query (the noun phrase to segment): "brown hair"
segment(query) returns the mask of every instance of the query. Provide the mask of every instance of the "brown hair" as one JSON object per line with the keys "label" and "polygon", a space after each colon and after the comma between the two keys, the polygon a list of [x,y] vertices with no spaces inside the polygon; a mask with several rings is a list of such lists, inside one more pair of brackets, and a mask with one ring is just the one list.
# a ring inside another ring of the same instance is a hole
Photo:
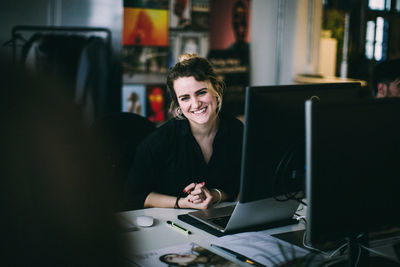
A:
{"label": "brown hair", "polygon": [[171,114],[175,114],[176,119],[177,118],[183,119],[186,118],[182,115],[178,114],[177,109],[179,106],[178,101],[173,85],[174,81],[179,78],[186,77],[194,77],[198,81],[207,81],[212,85],[208,88],[213,95],[217,98],[218,107],[217,108],[217,113],[221,110],[222,104],[222,98],[224,86],[225,86],[223,81],[219,79],[215,72],[214,68],[208,60],[195,54],[184,53],[179,58],[179,62],[174,65],[170,70],[167,76],[167,88],[171,98],[170,110]]}

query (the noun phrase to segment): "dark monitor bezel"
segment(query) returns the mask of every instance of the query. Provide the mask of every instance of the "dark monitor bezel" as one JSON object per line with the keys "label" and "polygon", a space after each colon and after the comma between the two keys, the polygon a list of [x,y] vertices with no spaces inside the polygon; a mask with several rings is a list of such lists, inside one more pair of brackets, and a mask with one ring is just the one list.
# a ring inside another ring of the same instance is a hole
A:
{"label": "dark monitor bezel", "polygon": [[400,220],[397,215],[398,206],[400,202],[400,196],[397,191],[400,186],[400,179],[397,174],[398,158],[400,151],[400,99],[372,99],[351,103],[314,103],[310,100],[306,104],[306,194],[307,198],[306,235],[307,244],[315,246],[352,239],[356,240],[364,234],[400,226]]}
{"label": "dark monitor bezel", "polygon": [[[270,188],[272,183],[280,179],[273,179],[273,166],[269,166],[268,174],[266,179],[261,179],[257,177],[257,173],[263,173],[261,166],[267,163],[259,161],[266,155],[263,151],[259,151],[259,145],[254,141],[258,138],[263,141],[262,146],[273,145],[275,136],[279,135],[280,127],[274,117],[269,115],[283,110],[289,114],[296,115],[295,121],[300,130],[296,129],[295,131],[299,131],[298,141],[293,144],[294,150],[302,149],[303,157],[305,153],[304,150],[304,101],[311,98],[317,98],[321,101],[332,101],[336,100],[344,101],[352,99],[358,99],[369,96],[366,88],[362,87],[360,83],[324,83],[320,84],[304,84],[261,86],[250,86],[246,88],[245,103],[244,130],[242,156],[241,175],[240,194],[239,201],[245,203],[271,197],[275,197],[284,193],[281,189],[275,190]],[[283,191],[288,191],[305,190],[304,173],[304,164],[298,168],[303,168],[297,176],[297,181],[289,185],[289,189],[283,189]],[[271,125],[276,124],[277,128],[268,131],[264,128],[260,128],[260,124],[265,124],[267,123]],[[260,129],[264,134],[263,138],[256,132]],[[269,154],[272,151],[264,151]],[[271,158],[277,155],[269,155]],[[304,158],[301,162],[305,162]]]}

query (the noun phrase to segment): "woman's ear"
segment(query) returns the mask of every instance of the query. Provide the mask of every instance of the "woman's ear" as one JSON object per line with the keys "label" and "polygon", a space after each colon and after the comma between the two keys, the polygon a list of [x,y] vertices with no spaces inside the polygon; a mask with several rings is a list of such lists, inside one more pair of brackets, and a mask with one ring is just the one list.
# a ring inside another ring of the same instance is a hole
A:
{"label": "woman's ear", "polygon": [[387,96],[387,92],[388,88],[386,84],[384,83],[378,83],[377,86],[377,91],[376,98],[383,98]]}

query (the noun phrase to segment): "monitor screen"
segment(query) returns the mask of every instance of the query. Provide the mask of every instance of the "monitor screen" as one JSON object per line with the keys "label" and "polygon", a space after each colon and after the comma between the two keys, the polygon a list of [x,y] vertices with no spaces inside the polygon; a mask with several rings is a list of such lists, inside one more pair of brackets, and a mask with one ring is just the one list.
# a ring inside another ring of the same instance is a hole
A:
{"label": "monitor screen", "polygon": [[306,176],[307,214],[306,240],[308,244],[315,246],[331,241],[336,242],[351,238],[355,240],[363,233],[380,230],[394,226],[400,226],[400,218],[398,214],[398,208],[400,204],[400,195],[398,191],[400,187],[399,166],[400,144],[400,99],[376,99],[354,103],[306,103],[306,163],[307,167]]}
{"label": "monitor screen", "polygon": [[[241,185],[240,202],[249,202],[299,191],[304,191],[305,161],[305,151],[304,102],[308,99],[317,99],[321,102],[326,102],[336,100],[342,101],[359,99],[366,95],[365,88],[361,87],[359,83],[330,83],[328,84],[305,84],[270,86],[256,86],[246,88],[245,119],[241,177]],[[293,196],[288,194],[287,198]]]}

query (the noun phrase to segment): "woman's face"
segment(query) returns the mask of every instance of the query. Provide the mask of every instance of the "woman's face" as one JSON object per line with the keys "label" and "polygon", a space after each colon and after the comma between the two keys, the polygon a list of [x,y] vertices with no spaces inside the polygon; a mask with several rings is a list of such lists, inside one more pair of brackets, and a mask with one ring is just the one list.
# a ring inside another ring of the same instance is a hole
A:
{"label": "woman's face", "polygon": [[182,254],[184,255],[176,254],[171,254],[164,256],[164,260],[168,262],[168,263],[175,264],[183,266],[192,262],[197,258],[197,256],[193,254]]}
{"label": "woman's face", "polygon": [[198,81],[193,77],[181,77],[174,81],[174,88],[178,101],[180,107],[184,116],[188,119],[191,124],[199,125],[203,125],[215,122],[216,116],[217,103],[216,96],[213,95],[210,90],[211,83],[204,81]]}

